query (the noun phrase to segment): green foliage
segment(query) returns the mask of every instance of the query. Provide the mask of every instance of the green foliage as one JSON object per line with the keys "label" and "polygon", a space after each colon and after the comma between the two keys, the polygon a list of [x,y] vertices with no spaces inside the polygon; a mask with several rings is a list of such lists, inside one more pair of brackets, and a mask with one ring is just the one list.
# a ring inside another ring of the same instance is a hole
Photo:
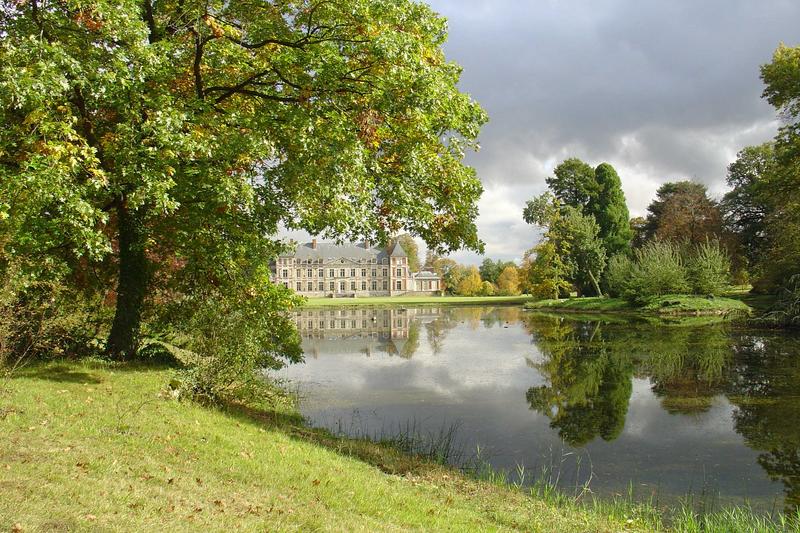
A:
{"label": "green foliage", "polygon": [[731,262],[727,253],[717,241],[710,241],[696,246],[687,263],[687,272],[693,293],[718,296],[730,288],[731,278]]}
{"label": "green foliage", "polygon": [[524,214],[525,220],[546,229],[541,243],[533,251],[537,259],[526,266],[527,276],[531,281],[534,276],[537,281],[531,283],[531,290],[538,295],[549,293],[545,297],[557,297],[556,286],[559,293],[563,287],[575,284],[583,292],[592,292],[600,295],[599,281],[605,266],[606,256],[604,243],[599,236],[599,227],[592,216],[584,214],[580,209],[570,206],[562,206],[559,200],[552,194],[548,192],[528,202]]}
{"label": "green foliage", "polygon": [[800,327],[800,275],[794,275],[780,292],[778,300],[771,310],[762,317],[763,322],[771,325],[797,328]]}
{"label": "green foliage", "polygon": [[630,279],[624,289],[623,296],[630,301],[641,302],[651,296],[688,293],[691,288],[687,278],[687,272],[682,251],[679,246],[668,241],[651,241],[640,249],[635,251],[635,263],[630,275]]}
{"label": "green foliage", "polygon": [[599,234],[604,243],[607,256],[611,256],[628,250],[633,235],[629,222],[630,217],[620,179],[615,169],[609,163],[602,163],[595,170],[595,177],[599,193],[588,203],[587,212],[593,215],[599,227]]}
{"label": "green foliage", "polygon": [[535,247],[526,253],[523,270],[525,282],[524,286],[526,291],[537,298],[558,298],[562,292],[567,292],[571,289],[571,285],[566,278],[570,275],[569,265],[564,262],[552,241],[547,240],[541,242]]}
{"label": "green foliage", "polygon": [[619,254],[614,256],[609,261],[605,273],[605,284],[608,295],[615,298],[622,296],[625,292],[631,277],[635,265],[628,255],[624,254]]}
{"label": "green foliage", "polygon": [[759,277],[753,284],[764,291],[776,292],[789,285],[791,277],[800,274],[800,205],[797,201],[797,192],[800,188],[800,91],[798,81],[800,77],[800,47],[788,47],[782,44],[776,50],[770,63],[761,67],[761,76],[765,86],[763,95],[780,113],[783,124],[774,140],[774,160],[768,165],[766,182],[759,190],[758,201],[767,200],[769,211],[764,232],[768,240],[767,249],[760,262]]}
{"label": "green foliage", "polygon": [[765,143],[761,145],[746,147],[737,154],[737,159],[728,166],[727,183],[732,189],[724,197],[720,205],[726,228],[737,236],[748,265],[751,269],[761,267],[760,262],[768,247],[768,217],[771,211],[771,203],[768,196],[768,183],[775,170],[776,164],[773,143]]}
{"label": "green foliage", "polygon": [[569,251],[568,260],[572,274],[571,281],[580,288],[582,293],[590,291],[599,296],[603,295],[599,286],[599,281],[605,268],[606,260],[606,253],[604,244],[599,235],[599,226],[591,216],[583,214],[580,210],[567,206],[563,211],[563,217],[557,227],[557,231],[561,233],[559,238],[569,243]]}
{"label": "green foliage", "polygon": [[[181,392],[193,398],[208,402],[220,402],[245,399],[255,399],[258,394],[271,391],[265,386],[264,369],[277,369],[288,363],[302,361],[302,353],[299,336],[288,311],[302,302],[285,287],[266,284],[266,276],[256,276],[248,286],[226,287],[224,291],[214,291],[201,295],[196,294],[175,305],[167,319],[172,328],[165,340],[185,350],[190,367],[183,371],[181,378]],[[174,324],[181,324],[178,330]]]}
{"label": "green foliage", "polygon": [[497,284],[500,275],[504,270],[506,268],[510,266],[515,266],[514,262],[512,261],[493,260],[489,258],[485,258],[479,268],[479,270],[482,280]]}
{"label": "green foliage", "polygon": [[[99,292],[116,284],[117,311],[107,348],[112,356],[125,357],[135,351],[142,319],[162,314],[160,307],[175,304],[202,313],[195,320],[188,312],[175,315],[184,323],[171,325],[191,336],[187,328],[213,326],[202,319],[206,301],[240,325],[248,323],[282,334],[241,341],[255,354],[255,341],[268,343],[262,351],[294,353],[279,314],[286,309],[286,298],[263,298],[263,318],[254,318],[245,295],[237,289],[226,300],[214,292],[231,285],[245,288],[282,248],[273,236],[281,226],[327,237],[383,241],[403,230],[422,238],[431,249],[442,252],[465,247],[482,251],[474,221],[482,188],[473,170],[462,163],[466,151],[477,148],[477,134],[487,115],[458,85],[461,68],[445,59],[446,21],[425,5],[409,0],[360,0],[245,4],[238,2],[78,2],[63,3],[5,2],[0,23],[0,236],[0,270],[13,260],[28,283],[100,278]],[[207,360],[214,345],[210,341],[197,347]],[[249,355],[232,367],[247,367],[257,358]],[[220,354],[236,359],[235,351],[219,345]],[[221,322],[219,334],[241,327]]]}
{"label": "green foliage", "polygon": [[558,165],[554,170],[554,176],[546,178],[546,182],[549,188],[562,204],[582,209],[586,206],[595,198],[599,191],[599,187],[595,175],[595,171],[591,166],[577,158],[569,158]]}

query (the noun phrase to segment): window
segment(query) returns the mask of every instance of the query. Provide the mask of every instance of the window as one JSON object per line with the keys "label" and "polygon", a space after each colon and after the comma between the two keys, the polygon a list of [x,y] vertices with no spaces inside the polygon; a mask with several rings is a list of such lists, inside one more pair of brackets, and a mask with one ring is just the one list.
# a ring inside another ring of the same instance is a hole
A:
{"label": "window", "polygon": [[296,277],[298,278],[302,277],[302,271],[301,269],[297,269],[296,273]]}
{"label": "window", "polygon": [[383,269],[383,274],[381,274],[385,277],[388,276],[388,269],[386,268]]}
{"label": "window", "polygon": [[308,281],[307,286],[308,291],[313,291],[313,282],[309,282]]}
{"label": "window", "polygon": [[402,270],[401,268],[397,268],[396,271],[396,276],[398,277],[402,277]]}
{"label": "window", "polygon": [[382,259],[382,264],[386,265],[387,263],[388,265],[388,260],[389,259],[386,258]]}
{"label": "window", "polygon": [[335,291],[335,282],[330,282],[329,285],[329,289],[331,292]]}
{"label": "window", "polygon": [[383,290],[388,290],[388,281],[383,281]]}
{"label": "window", "polygon": [[361,290],[363,291],[367,290],[367,285],[366,281],[362,281],[361,286]]}
{"label": "window", "polygon": [[302,286],[301,282],[297,282],[296,285],[296,290],[299,291],[297,292],[302,291]]}
{"label": "window", "polygon": [[340,269],[340,277],[345,277],[345,269]]}
{"label": "window", "polygon": [[367,271],[366,269],[362,269],[361,271],[361,275],[362,277],[366,277],[367,275]]}
{"label": "window", "polygon": [[372,282],[371,286],[373,291],[376,291],[377,289],[377,281],[372,281]]}
{"label": "window", "polygon": [[323,278],[324,276],[324,269],[319,269],[318,272],[318,276],[319,278]]}
{"label": "window", "polygon": [[312,278],[313,276],[313,271],[312,269],[308,269],[307,272],[307,276],[308,278]]}
{"label": "window", "polygon": [[372,269],[371,273],[372,277],[377,277],[377,269]]}
{"label": "window", "polygon": [[396,289],[398,290],[402,290],[402,282],[398,280],[396,283]]}
{"label": "window", "polygon": [[341,281],[340,284],[340,291],[343,292],[346,290],[346,285],[344,281]]}
{"label": "window", "polygon": [[335,271],[334,269],[330,269],[329,272],[329,277],[333,278],[334,276],[335,278]]}
{"label": "window", "polygon": [[367,327],[367,322],[366,320],[362,320],[362,328],[366,329]]}
{"label": "window", "polygon": [[283,282],[283,284],[288,290],[289,286],[289,283],[287,282]]}
{"label": "window", "polygon": [[288,269],[283,269],[282,272],[282,277],[284,278],[288,278]]}
{"label": "window", "polygon": [[324,291],[324,284],[323,282],[319,282],[318,285],[318,289],[320,292]]}
{"label": "window", "polygon": [[356,275],[356,269],[351,269],[350,271],[350,275],[351,277],[355,277]]}
{"label": "window", "polygon": [[350,289],[354,291],[356,290],[356,283],[355,281],[351,281],[350,285]]}

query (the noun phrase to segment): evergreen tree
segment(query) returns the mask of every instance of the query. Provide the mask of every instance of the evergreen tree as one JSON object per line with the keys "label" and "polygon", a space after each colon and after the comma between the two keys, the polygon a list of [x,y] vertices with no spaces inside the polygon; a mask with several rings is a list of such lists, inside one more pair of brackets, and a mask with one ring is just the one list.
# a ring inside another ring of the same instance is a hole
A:
{"label": "evergreen tree", "polygon": [[607,257],[628,251],[633,235],[629,222],[630,217],[625,198],[621,185],[621,181],[615,169],[609,163],[602,163],[595,170],[595,178],[598,186],[597,193],[590,201],[588,207],[588,212],[594,216],[600,229],[600,236],[604,243]]}

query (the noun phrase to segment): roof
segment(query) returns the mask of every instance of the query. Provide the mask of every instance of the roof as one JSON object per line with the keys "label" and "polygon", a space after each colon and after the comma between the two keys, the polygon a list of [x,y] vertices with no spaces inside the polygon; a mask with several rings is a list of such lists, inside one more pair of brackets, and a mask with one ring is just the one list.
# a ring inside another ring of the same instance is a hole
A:
{"label": "roof", "polygon": [[414,275],[415,279],[427,279],[436,280],[440,279],[440,276],[434,272],[428,271],[420,271]]}
{"label": "roof", "polygon": [[283,254],[281,257],[291,257],[302,260],[313,259],[382,259],[388,256],[384,249],[377,247],[365,247],[365,243],[353,244],[317,243],[315,249],[311,243],[303,243],[298,245],[294,253]]}
{"label": "roof", "polygon": [[402,245],[401,245],[399,241],[394,244],[394,245],[389,252],[389,257],[408,257]]}

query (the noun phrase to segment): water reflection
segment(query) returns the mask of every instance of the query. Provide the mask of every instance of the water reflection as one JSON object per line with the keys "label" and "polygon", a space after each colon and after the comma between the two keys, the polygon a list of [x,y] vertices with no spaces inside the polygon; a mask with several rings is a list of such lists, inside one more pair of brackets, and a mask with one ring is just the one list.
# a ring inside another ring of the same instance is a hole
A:
{"label": "water reflection", "polygon": [[444,421],[459,420],[465,446],[490,451],[495,467],[512,469],[517,464],[531,466],[559,446],[592,456],[594,490],[601,494],[621,493],[631,481],[663,496],[711,488],[728,500],[758,500],[767,508],[780,493],[788,511],[800,505],[800,340],[789,335],[770,331],[749,331],[707,320],[678,324],[621,321],[609,318],[580,319],[528,314],[515,307],[471,307],[467,308],[351,309],[304,310],[296,316],[309,362],[287,370],[288,377],[319,386],[302,409],[314,422],[342,430],[342,419],[357,413],[358,433],[418,420],[438,431]]}

